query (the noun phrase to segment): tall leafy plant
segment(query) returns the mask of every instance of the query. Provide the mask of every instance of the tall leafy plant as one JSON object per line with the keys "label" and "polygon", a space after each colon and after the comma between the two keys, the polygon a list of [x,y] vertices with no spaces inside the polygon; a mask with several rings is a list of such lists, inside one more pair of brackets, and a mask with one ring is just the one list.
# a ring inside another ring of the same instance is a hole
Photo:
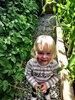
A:
{"label": "tall leafy plant", "polygon": [[32,41],[32,34],[37,24],[38,16],[37,18],[38,7],[35,1],[36,0],[5,0],[1,0],[0,11],[0,100],[13,100],[14,95],[17,91],[17,89],[20,90],[17,86],[23,79],[24,77],[24,68],[20,66],[21,61],[24,60],[26,61],[31,57],[30,52],[31,49],[33,44]]}
{"label": "tall leafy plant", "polygon": [[56,19],[58,23],[58,27],[59,26],[62,28],[63,32],[63,37],[65,45],[67,58],[68,58],[68,64],[66,68],[67,69],[69,70],[70,74],[70,78],[73,82],[75,79],[75,63],[74,65],[75,61],[75,1],[73,0],[60,0],[62,1],[58,0],[58,2],[55,2],[56,5],[58,9],[57,13],[55,15]]}
{"label": "tall leafy plant", "polygon": [[74,42],[75,38],[74,36],[75,34],[74,30],[75,32],[75,9],[74,0],[64,0],[64,2],[57,3],[58,11],[56,15],[57,21],[58,21],[58,25],[62,28],[63,32],[63,36],[65,43],[67,55],[68,59],[74,51],[75,53],[75,40]]}

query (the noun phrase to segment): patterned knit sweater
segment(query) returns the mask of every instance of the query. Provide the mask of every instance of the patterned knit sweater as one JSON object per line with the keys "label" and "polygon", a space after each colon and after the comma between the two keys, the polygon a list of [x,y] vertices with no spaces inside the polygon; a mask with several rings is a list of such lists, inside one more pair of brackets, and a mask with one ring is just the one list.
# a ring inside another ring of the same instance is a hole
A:
{"label": "patterned knit sweater", "polygon": [[53,59],[52,61],[45,66],[41,66],[37,61],[35,58],[31,58],[33,59],[30,59],[27,63],[25,71],[26,73],[26,77],[29,82],[33,87],[38,83],[43,83],[44,82],[47,86],[49,88],[59,80],[58,77],[57,72],[56,74],[58,66],[58,65],[57,61]]}

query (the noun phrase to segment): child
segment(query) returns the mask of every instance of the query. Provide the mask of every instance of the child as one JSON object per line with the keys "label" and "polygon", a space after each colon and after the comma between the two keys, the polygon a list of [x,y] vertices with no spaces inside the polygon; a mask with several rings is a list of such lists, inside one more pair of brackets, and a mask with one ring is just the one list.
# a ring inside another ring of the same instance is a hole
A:
{"label": "child", "polygon": [[38,37],[35,42],[31,53],[32,53],[33,57],[34,58],[32,58],[27,62],[26,69],[26,77],[30,84],[32,85],[33,89],[31,100],[37,100],[37,95],[33,92],[36,92],[36,89],[39,88],[40,90],[40,92],[44,93],[46,100],[51,100],[49,92],[49,88],[58,81],[57,73],[56,73],[58,66],[56,59],[55,61],[54,59],[56,55],[56,48],[55,43],[51,36],[46,35],[42,35]]}

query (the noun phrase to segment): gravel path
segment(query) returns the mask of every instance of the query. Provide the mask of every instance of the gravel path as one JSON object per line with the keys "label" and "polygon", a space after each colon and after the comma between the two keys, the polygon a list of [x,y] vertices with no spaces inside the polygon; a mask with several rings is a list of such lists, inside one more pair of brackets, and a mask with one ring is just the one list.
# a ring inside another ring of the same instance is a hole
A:
{"label": "gravel path", "polygon": [[[45,34],[53,36],[52,34],[54,25],[55,25],[55,20],[53,19],[49,20],[49,18],[53,15],[51,14],[45,14],[44,16],[40,17],[38,21],[40,21],[38,23],[38,27],[35,29],[34,34],[34,39],[35,41],[36,37],[42,34]],[[23,92],[25,93],[24,94],[22,98],[15,98],[15,100],[30,100],[31,95],[31,91],[29,90],[31,87],[31,86],[27,81],[25,78],[22,84],[22,86],[27,90]],[[59,83],[59,81],[57,84],[53,85],[50,89],[50,94],[52,99],[50,100],[61,100],[60,97]],[[44,97],[44,96],[45,95],[41,94],[39,95],[38,96],[38,100],[45,100]]]}
{"label": "gravel path", "polygon": [[35,29],[34,34],[34,38],[35,40],[37,36],[44,34],[51,35],[52,36],[53,29],[55,25],[56,22],[55,21],[52,17],[51,19],[49,18],[53,16],[53,14],[45,14],[45,15],[39,18],[38,23],[38,27]]}

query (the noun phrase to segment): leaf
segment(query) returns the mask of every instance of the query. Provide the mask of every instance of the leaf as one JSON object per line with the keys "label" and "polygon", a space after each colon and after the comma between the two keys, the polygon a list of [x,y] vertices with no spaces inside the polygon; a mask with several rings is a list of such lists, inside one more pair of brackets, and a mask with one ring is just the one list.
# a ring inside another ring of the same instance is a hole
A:
{"label": "leaf", "polygon": [[36,93],[34,94],[39,95],[40,93],[40,88],[37,88]]}
{"label": "leaf", "polygon": [[12,68],[12,64],[10,63],[9,62],[7,66],[8,70],[11,70]]}
{"label": "leaf", "polygon": [[58,8],[58,13],[61,13],[61,8]]}
{"label": "leaf", "polygon": [[25,52],[20,54],[21,60],[24,60],[27,55],[27,53]]}
{"label": "leaf", "polygon": [[60,66],[57,70],[57,74],[61,73],[59,72],[63,70],[62,66],[61,68]]}
{"label": "leaf", "polygon": [[12,98],[8,95],[7,94],[3,96],[1,100],[12,100]]}
{"label": "leaf", "polygon": [[75,67],[75,53],[73,53],[69,59],[68,62],[68,66],[71,67],[74,65]]}
{"label": "leaf", "polygon": [[1,57],[0,60],[0,64],[3,66],[7,66],[9,63],[8,59],[4,57]]}
{"label": "leaf", "polygon": [[9,70],[8,71],[8,76],[12,75],[13,74],[13,70],[11,69]]}
{"label": "leaf", "polygon": [[63,22],[59,24],[61,25],[60,26],[64,28],[66,31],[66,29],[70,29],[70,24],[67,24]]}
{"label": "leaf", "polygon": [[1,53],[0,53],[0,57],[5,56],[4,52],[3,54]]}
{"label": "leaf", "polygon": [[67,1],[66,8],[67,10],[70,6],[71,2],[68,0]]}
{"label": "leaf", "polygon": [[15,47],[11,49],[11,54],[18,54],[16,53],[20,52],[18,47]]}
{"label": "leaf", "polygon": [[68,0],[72,3],[75,3],[75,0]]}
{"label": "leaf", "polygon": [[3,79],[4,77],[2,73],[0,73],[0,79]]}
{"label": "leaf", "polygon": [[11,56],[11,61],[15,63],[16,63],[16,58],[13,54],[13,56]]}
{"label": "leaf", "polygon": [[14,94],[14,89],[12,89],[9,93],[9,95],[13,97],[15,93]]}
{"label": "leaf", "polygon": [[55,14],[56,12],[56,6],[53,5],[53,10]]}
{"label": "leaf", "polygon": [[2,87],[3,83],[2,79],[1,81],[0,79],[0,87]]}
{"label": "leaf", "polygon": [[0,46],[0,52],[3,53],[6,49],[7,51],[7,46],[5,44],[1,43]]}
{"label": "leaf", "polygon": [[30,24],[28,23],[27,22],[25,30],[28,30],[30,28]]}
{"label": "leaf", "polygon": [[[11,87],[7,89],[6,94],[7,94],[11,97],[13,97],[15,93],[14,90],[14,88],[11,88]],[[7,100],[9,100],[8,98]],[[14,86],[14,85],[13,84],[13,86]]]}
{"label": "leaf", "polygon": [[8,73],[8,70],[5,70],[1,73],[5,74]]}
{"label": "leaf", "polygon": [[3,91],[5,91],[8,87],[8,82],[9,81],[5,80],[3,82]]}
{"label": "leaf", "polygon": [[11,42],[11,37],[7,37],[6,39],[5,37],[5,44],[10,44]]}
{"label": "leaf", "polygon": [[30,43],[30,39],[27,37],[24,38],[26,44]]}

